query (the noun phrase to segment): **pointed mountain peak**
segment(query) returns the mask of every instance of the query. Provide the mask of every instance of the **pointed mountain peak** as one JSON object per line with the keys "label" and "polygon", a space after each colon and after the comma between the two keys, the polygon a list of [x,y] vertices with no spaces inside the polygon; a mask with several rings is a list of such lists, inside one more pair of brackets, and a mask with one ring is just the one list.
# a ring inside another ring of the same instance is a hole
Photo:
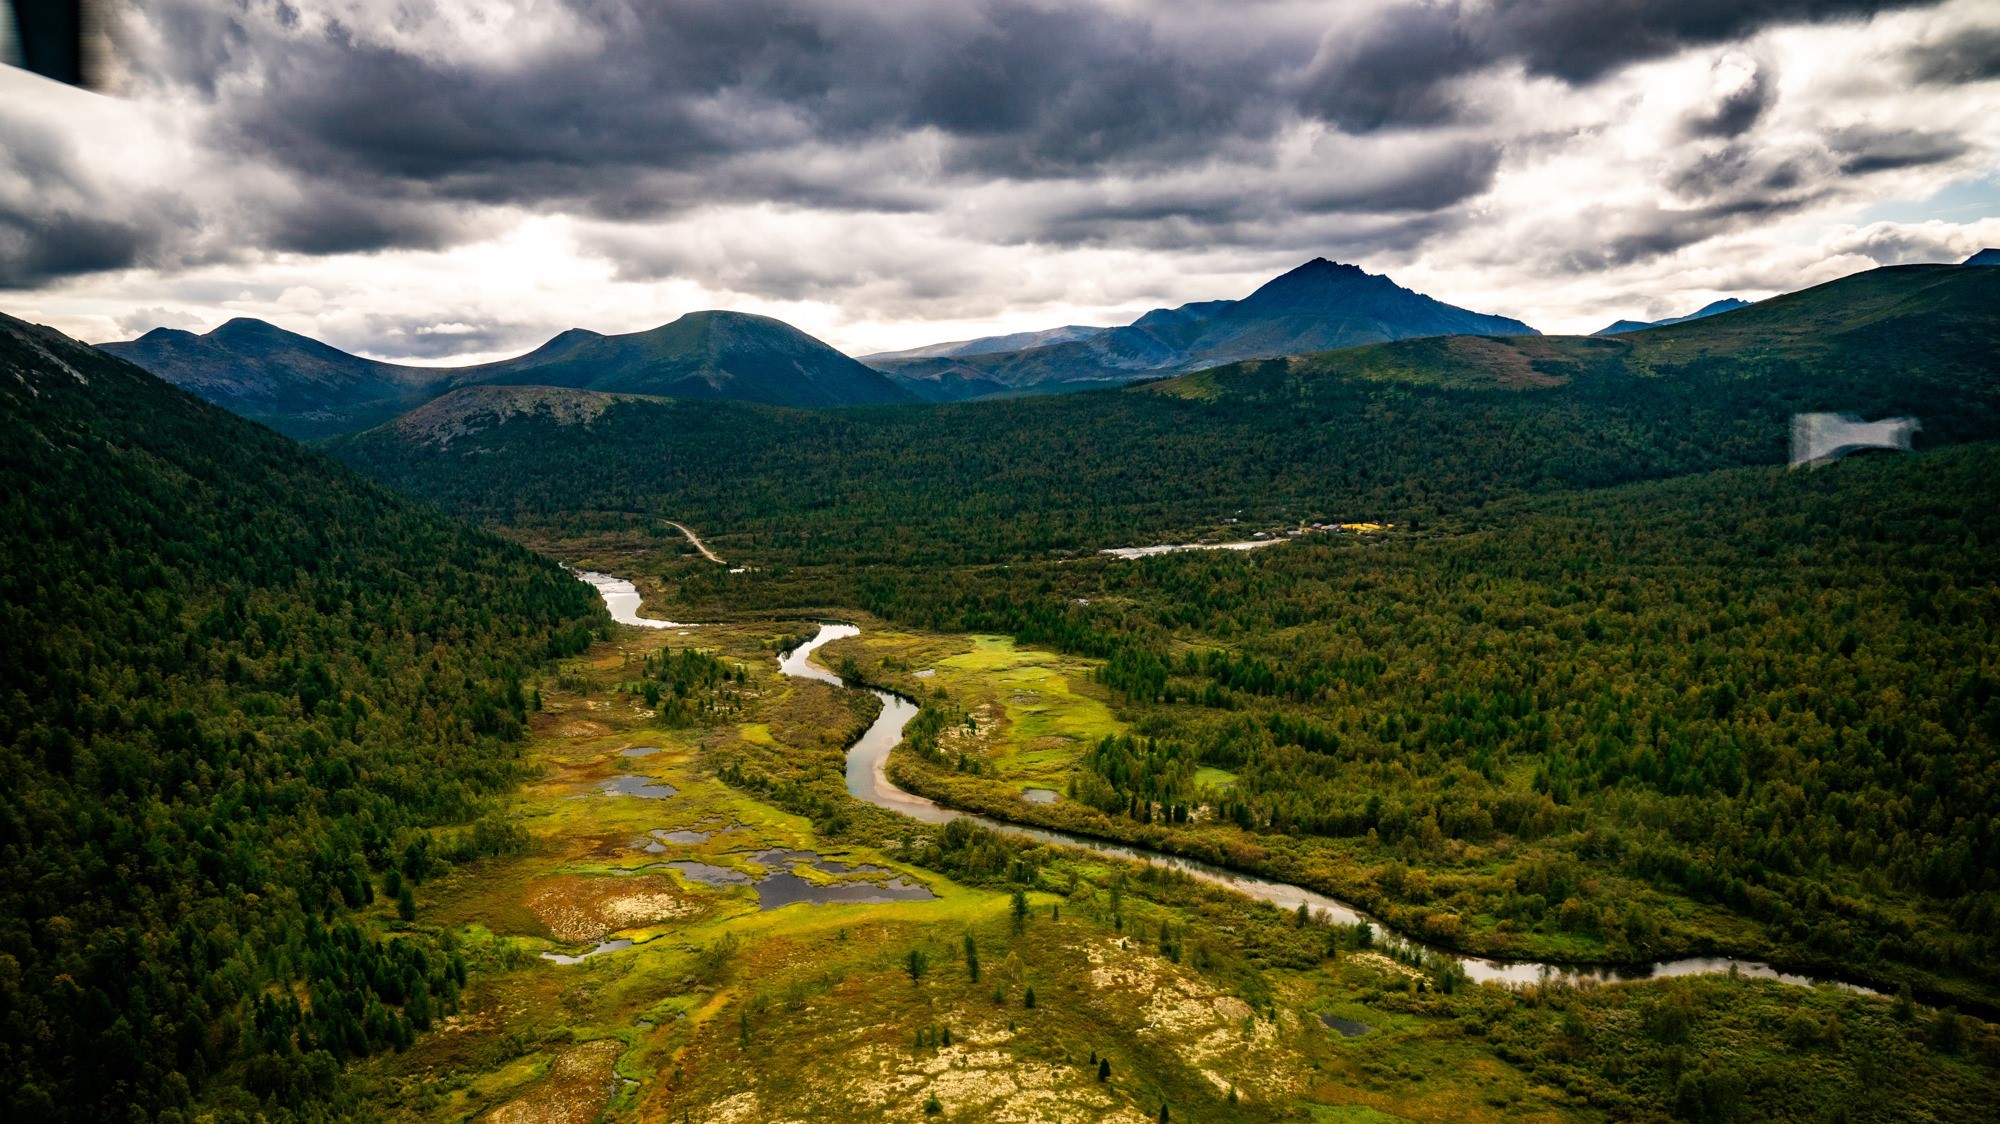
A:
{"label": "pointed mountain peak", "polygon": [[1275,278],[1260,288],[1289,287],[1305,283],[1324,283],[1330,281],[1351,281],[1372,276],[1358,266],[1334,261],[1321,257],[1315,258]]}
{"label": "pointed mountain peak", "polygon": [[1357,285],[1376,284],[1396,288],[1386,277],[1370,274],[1356,265],[1336,262],[1323,258],[1315,258],[1263,284],[1241,303],[1248,304],[1276,301],[1294,302],[1352,290]]}
{"label": "pointed mountain peak", "polygon": [[1749,307],[1752,302],[1738,298],[1726,297],[1710,303],[1698,310],[1686,319],[1696,319]]}
{"label": "pointed mountain peak", "polygon": [[1316,257],[1289,272],[1286,276],[1316,272],[1324,274],[1329,273],[1366,274],[1358,265],[1338,262],[1322,257]]}

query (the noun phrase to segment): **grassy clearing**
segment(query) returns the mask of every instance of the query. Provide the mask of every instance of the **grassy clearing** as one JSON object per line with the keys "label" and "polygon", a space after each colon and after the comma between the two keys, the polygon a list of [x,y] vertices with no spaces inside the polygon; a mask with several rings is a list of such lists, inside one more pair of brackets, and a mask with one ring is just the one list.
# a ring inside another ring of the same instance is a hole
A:
{"label": "grassy clearing", "polygon": [[946,730],[944,740],[950,753],[964,753],[979,763],[982,776],[1013,796],[1029,787],[1065,791],[1077,759],[1087,746],[1108,735],[1129,732],[1112,711],[1105,693],[1093,681],[1090,661],[1018,646],[1010,637],[987,635],[941,638],[883,628],[826,647],[828,666],[852,666],[865,680],[886,685],[918,699],[949,699],[968,721]]}

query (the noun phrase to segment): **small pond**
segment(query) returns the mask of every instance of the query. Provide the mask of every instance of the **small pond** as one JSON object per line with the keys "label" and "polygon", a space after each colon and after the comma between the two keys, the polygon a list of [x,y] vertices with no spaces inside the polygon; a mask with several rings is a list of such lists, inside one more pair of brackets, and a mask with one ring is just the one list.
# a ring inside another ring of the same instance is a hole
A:
{"label": "small pond", "polygon": [[563,965],[573,965],[596,956],[632,947],[634,942],[628,939],[603,941],[592,949],[574,956],[550,952],[541,952],[541,958]]}
{"label": "small pond", "polygon": [[[927,886],[899,874],[885,881],[872,881],[846,876],[893,874],[889,868],[871,864],[852,864],[826,859],[811,850],[773,849],[755,853],[748,858],[769,871],[760,878],[731,868],[692,860],[677,860],[663,865],[681,873],[688,880],[716,887],[750,885],[756,888],[761,911],[796,903],[821,904],[860,904],[934,899],[935,895]],[[828,884],[807,878],[796,871],[803,866],[841,879]]]}
{"label": "small pond", "polygon": [[751,877],[743,872],[713,864],[690,860],[679,860],[664,864],[670,868],[676,870],[689,880],[711,886],[748,885],[752,882]]}
{"label": "small pond", "polygon": [[676,795],[678,790],[675,786],[653,778],[638,776],[623,776],[599,783],[599,793],[608,796],[630,796],[649,799],[662,799]]}
{"label": "small pond", "polygon": [[1372,1028],[1366,1024],[1336,1017],[1328,1014],[1320,1014],[1318,1017],[1322,1024],[1348,1038],[1360,1037],[1371,1032]]}

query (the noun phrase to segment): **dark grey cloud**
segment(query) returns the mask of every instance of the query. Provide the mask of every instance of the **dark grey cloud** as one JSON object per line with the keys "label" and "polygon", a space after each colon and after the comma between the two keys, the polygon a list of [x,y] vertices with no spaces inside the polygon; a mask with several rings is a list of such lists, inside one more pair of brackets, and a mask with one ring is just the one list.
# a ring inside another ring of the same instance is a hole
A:
{"label": "dark grey cloud", "polygon": [[1503,151],[1500,145],[1480,138],[1427,144],[1389,151],[1360,151],[1352,153],[1350,174],[1342,176],[1269,176],[1266,182],[1246,184],[1235,174],[1219,174],[1159,189],[1059,204],[1052,212],[1071,229],[1072,240],[1090,242],[1088,231],[1096,224],[1121,227],[1176,218],[1195,224],[1221,226],[1280,222],[1288,217],[1339,214],[1397,215],[1440,210],[1485,192],[1493,181]]}
{"label": "dark grey cloud", "polygon": [[1329,30],[1314,61],[1297,85],[1301,105],[1345,129],[1368,130],[1397,125],[1428,124],[1476,113],[1453,83],[1481,72],[1514,66],[1527,74],[1584,86],[1625,65],[1671,56],[1686,49],[1732,43],[1773,25],[1865,17],[1889,9],[1928,6],[1928,0],[1487,0],[1441,0],[1385,9],[1361,26]]}
{"label": "dark grey cloud", "polygon": [[158,232],[138,223],[106,219],[66,209],[25,215],[0,210],[0,288],[32,288],[64,276],[122,268],[144,259],[159,244]]}
{"label": "dark grey cloud", "polygon": [[[657,213],[709,199],[710,174],[744,157],[807,143],[860,146],[927,129],[946,138],[939,170],[944,177],[1058,179],[1170,168],[1259,144],[1301,113],[1354,132],[1435,124],[1465,116],[1452,82],[1506,65],[1580,85],[1624,64],[1738,38],[1775,23],[1867,15],[1901,0],[1517,0],[1399,5],[1327,32],[1316,45],[1274,7],[1248,3],[1222,33],[1179,37],[1143,10],[985,0],[927,4],[871,4],[817,0],[690,0],[637,7],[614,0],[572,0],[579,24],[618,29],[588,49],[544,51],[504,67],[393,48],[340,24],[317,28],[185,0],[159,2],[171,78],[218,91],[228,142],[269,153],[304,174],[420,185],[423,191],[481,203],[560,202],[604,214],[628,212],[634,201],[610,184],[664,172],[703,172],[692,179],[656,179],[648,205]],[[842,182],[776,183],[773,196],[811,204],[873,206],[867,190],[852,200]],[[1759,83],[1720,109],[1708,127],[1720,136],[1742,131],[1761,109],[1768,91]]]}
{"label": "dark grey cloud", "polygon": [[1829,150],[1837,157],[1841,174],[1852,175],[1936,164],[1959,158],[1969,150],[1969,145],[1957,136],[1932,131],[1883,129],[1871,126],[1852,126],[1831,131],[1827,138]]}
{"label": "dark grey cloud", "polygon": [[1961,30],[1942,41],[1922,44],[1909,50],[1904,60],[1911,77],[1928,84],[1959,85],[2000,78],[2000,28],[1974,28]]}
{"label": "dark grey cloud", "polygon": [[1739,139],[1721,147],[1693,152],[1665,177],[1665,185],[1680,199],[1721,205],[1736,200],[1754,200],[1764,205],[1779,199],[1794,199],[1798,191],[1815,189],[1826,179],[1823,156],[1818,150],[1774,149]]}
{"label": "dark grey cloud", "polygon": [[65,276],[124,267],[154,257],[191,218],[170,199],[128,199],[98,189],[91,174],[79,164],[69,140],[53,129],[0,116],[0,287],[31,288]]}
{"label": "dark grey cloud", "polygon": [[1682,124],[1685,135],[1696,138],[1735,138],[1749,131],[1772,105],[1776,95],[1775,81],[1767,63],[1753,63],[1740,84],[1722,90],[1714,100],[1688,116]]}
{"label": "dark grey cloud", "polygon": [[[979,0],[552,0],[538,14],[574,31],[505,49],[458,43],[430,0],[343,0],[337,20],[284,0],[148,0],[125,33],[136,97],[170,99],[199,111],[200,139],[220,161],[257,172],[213,189],[233,201],[199,222],[179,208],[62,204],[80,190],[0,200],[0,277],[30,284],[69,273],[216,254],[216,245],[314,255],[444,247],[484,235],[484,208],[560,212],[598,223],[646,223],[725,203],[873,213],[943,213],[968,194],[1002,187],[1016,193],[963,236],[1020,244],[1262,248],[1365,230],[1393,250],[1466,221],[1455,210],[1489,192],[1508,149],[1541,128],[1529,106],[1481,104],[1483,85],[1526,77],[1584,89],[1627,65],[1740,42],[1771,26],[1861,18],[1934,0],[1429,0],[1361,5],[1169,0],[1150,5]],[[1777,94],[1770,68],[1764,65],[1687,114],[1670,140],[1692,148],[1666,165],[1659,187],[1683,203],[1611,237],[1613,258],[1668,251],[1759,207],[1793,208],[1821,193],[1827,179],[1949,160],[1966,150],[1954,136],[1848,130],[1813,151],[1772,153],[1756,141]],[[1995,44],[1967,40],[1908,63],[1923,82],[1975,81],[1994,72]],[[633,275],[654,275],[687,255],[599,239],[601,251]],[[1302,173],[1295,150],[1302,128],[1344,141]],[[820,284],[767,269],[772,295]]]}
{"label": "dark grey cloud", "polygon": [[1579,223],[1592,234],[1587,238],[1576,238],[1553,246],[1546,265],[1555,271],[1587,275],[1664,257],[1756,222],[1798,210],[1808,202],[1802,198],[1737,198],[1681,208],[1651,205],[1612,212],[1585,211]]}
{"label": "dark grey cloud", "polygon": [[281,32],[205,6],[164,21],[173,50],[252,79],[226,115],[233,141],[265,150],[314,175],[365,174],[414,182],[479,202],[534,200],[565,192],[587,202],[598,196],[592,181],[621,172],[682,171],[807,142],[850,145],[933,128],[954,140],[944,170],[971,175],[1067,176],[1185,160],[1214,150],[1218,137],[1253,140],[1270,134],[1279,119],[1267,72],[1300,51],[1253,37],[1241,47],[1256,65],[1225,71],[1210,57],[1159,44],[1145,20],[1096,8],[1067,10],[1010,2],[928,6],[819,3],[808,0],[695,0],[629,11],[626,5],[578,0],[582,22],[620,28],[599,50],[549,52],[509,68],[461,65],[364,41],[346,26]]}
{"label": "dark grey cloud", "polygon": [[438,249],[460,242],[481,229],[462,209],[444,201],[408,199],[395,186],[376,194],[362,186],[331,179],[313,179],[295,198],[271,200],[252,221],[263,246],[277,250],[315,255],[370,251],[390,246],[408,249]]}

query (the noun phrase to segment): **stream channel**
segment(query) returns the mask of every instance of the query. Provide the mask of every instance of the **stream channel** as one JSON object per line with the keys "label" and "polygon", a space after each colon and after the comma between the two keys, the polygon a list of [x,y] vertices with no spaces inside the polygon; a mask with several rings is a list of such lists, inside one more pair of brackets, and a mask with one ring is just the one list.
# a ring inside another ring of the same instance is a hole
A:
{"label": "stream channel", "polygon": [[[1087,850],[1114,858],[1171,868],[1290,912],[1302,905],[1326,922],[1350,925],[1365,923],[1374,928],[1376,945],[1389,952],[1421,950],[1427,963],[1455,961],[1470,980],[1516,986],[1557,981],[1632,980],[1729,973],[1804,986],[1829,984],[1870,995],[1881,993],[1846,982],[1783,972],[1764,962],[1724,957],[1694,957],[1629,964],[1577,964],[1468,957],[1405,937],[1353,905],[1303,887],[1251,875],[1196,860],[1041,827],[1033,827],[957,810],[896,787],[885,775],[890,752],[901,742],[903,729],[919,713],[917,703],[891,692],[868,687],[882,702],[882,712],[846,753],[845,786],[854,797],[926,823],[939,824],[962,817],[998,833]],[[814,638],[779,657],[781,673],[845,688],[844,680],[813,661],[813,653],[827,643],[861,633],[853,624],[821,624]],[[637,596],[630,583],[609,579],[633,598],[611,607],[611,592],[602,575],[592,575],[617,621],[648,627],[663,627],[662,623],[637,617]]]}

